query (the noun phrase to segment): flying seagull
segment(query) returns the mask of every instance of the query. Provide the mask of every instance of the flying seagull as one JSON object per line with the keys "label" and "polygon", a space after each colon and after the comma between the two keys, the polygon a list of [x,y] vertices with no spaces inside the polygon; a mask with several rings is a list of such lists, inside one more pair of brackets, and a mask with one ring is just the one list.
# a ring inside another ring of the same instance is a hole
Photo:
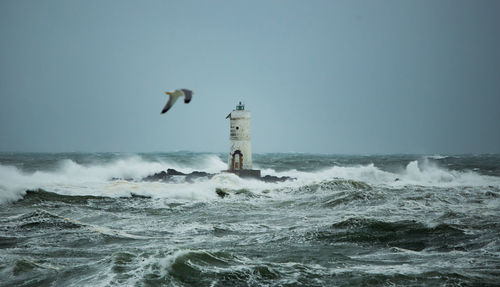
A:
{"label": "flying seagull", "polygon": [[165,94],[169,95],[169,99],[165,106],[161,112],[161,114],[165,113],[172,107],[179,97],[184,96],[184,103],[186,103],[186,104],[190,102],[193,94],[194,94],[191,90],[185,89],[177,89],[172,92],[165,92]]}

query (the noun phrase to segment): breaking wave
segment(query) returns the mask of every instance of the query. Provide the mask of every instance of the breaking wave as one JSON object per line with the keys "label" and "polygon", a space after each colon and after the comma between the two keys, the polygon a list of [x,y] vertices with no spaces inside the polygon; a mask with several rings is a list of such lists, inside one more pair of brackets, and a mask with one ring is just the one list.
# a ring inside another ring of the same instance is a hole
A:
{"label": "breaking wave", "polygon": [[[226,164],[216,155],[197,155],[195,160],[188,163],[144,158],[140,156],[131,156],[103,163],[81,164],[69,159],[58,161],[57,168],[27,172],[11,165],[0,165],[0,204],[18,200],[25,196],[27,190],[41,189],[62,195],[77,196],[125,197],[135,195],[156,198],[168,198],[186,200],[209,200],[218,198],[215,189],[222,188],[237,190],[245,189],[255,194],[271,190],[281,190],[285,188],[302,189],[319,184],[325,185],[325,181],[331,181],[326,188],[335,189],[351,188],[358,189],[367,189],[375,185],[382,185],[391,188],[398,188],[409,185],[438,187],[481,186],[500,188],[500,177],[483,175],[473,171],[459,171],[446,169],[427,159],[410,161],[405,168],[395,172],[386,171],[373,164],[345,166],[336,165],[311,172],[294,170],[278,171],[268,168],[262,169],[263,175],[288,176],[296,180],[277,183],[267,183],[253,179],[242,179],[232,174],[218,172],[226,169]],[[145,177],[170,168],[186,173],[200,171],[218,174],[210,179],[200,179],[192,183],[184,182],[169,183],[163,182],[148,182],[140,180]]]}

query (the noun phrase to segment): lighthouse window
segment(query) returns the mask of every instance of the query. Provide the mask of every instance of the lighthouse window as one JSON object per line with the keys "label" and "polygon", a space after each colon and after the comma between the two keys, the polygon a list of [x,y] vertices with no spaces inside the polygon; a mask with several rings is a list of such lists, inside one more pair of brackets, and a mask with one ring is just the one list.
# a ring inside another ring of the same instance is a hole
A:
{"label": "lighthouse window", "polygon": [[239,127],[237,125],[236,129],[239,130]]}

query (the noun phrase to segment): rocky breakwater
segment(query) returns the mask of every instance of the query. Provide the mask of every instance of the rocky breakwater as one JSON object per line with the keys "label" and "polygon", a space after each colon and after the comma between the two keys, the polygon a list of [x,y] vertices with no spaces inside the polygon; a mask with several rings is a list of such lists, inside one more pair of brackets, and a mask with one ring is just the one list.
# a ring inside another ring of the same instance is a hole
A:
{"label": "rocky breakwater", "polygon": [[[149,176],[143,178],[142,180],[147,181],[177,182],[193,182],[199,179],[210,179],[217,174],[215,174],[199,171],[194,171],[190,173],[186,173],[180,172],[174,169],[167,169],[167,171],[162,171]],[[278,182],[283,182],[289,180],[294,180],[296,179],[291,177],[285,176],[279,177],[277,176],[267,175],[262,177],[249,177],[256,179],[266,182],[271,182],[269,183]]]}
{"label": "rocky breakwater", "polygon": [[146,181],[152,181],[175,182],[183,182],[181,181],[189,182],[193,182],[198,179],[203,178],[208,179],[212,178],[215,174],[208,173],[199,171],[194,171],[190,173],[183,173],[178,171],[174,169],[167,169],[167,171],[162,171],[146,177],[141,180]]}

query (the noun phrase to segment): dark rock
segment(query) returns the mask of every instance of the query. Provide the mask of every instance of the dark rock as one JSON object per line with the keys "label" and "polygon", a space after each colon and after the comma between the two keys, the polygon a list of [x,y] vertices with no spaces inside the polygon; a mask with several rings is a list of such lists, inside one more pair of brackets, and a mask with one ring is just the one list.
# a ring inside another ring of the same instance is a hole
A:
{"label": "dark rock", "polygon": [[134,198],[150,199],[151,197],[152,196],[146,195],[140,195],[135,193],[131,193],[131,197]]}
{"label": "dark rock", "polygon": [[[170,182],[174,181],[178,182],[179,178],[184,180],[188,182],[192,182],[199,178],[205,178],[209,179],[216,175],[205,172],[199,171],[194,171],[188,174],[180,172],[174,169],[167,169],[167,171],[162,171],[149,176],[142,179],[145,181],[161,181]],[[279,177],[275,176],[267,175],[263,177],[260,176],[256,178],[261,180],[265,182],[283,182],[289,180],[294,180],[296,179],[291,177],[285,176]]]}
{"label": "dark rock", "polygon": [[194,179],[202,177],[208,177],[210,178],[214,176],[215,175],[204,172],[195,171],[187,175],[186,178],[189,179]]}
{"label": "dark rock", "polygon": [[167,175],[172,175],[170,176],[179,175],[187,175],[174,169],[169,169],[171,168],[167,169]]}
{"label": "dark rock", "polygon": [[265,176],[260,178],[262,181],[267,182],[283,182],[289,180],[294,180],[296,179],[291,177],[285,176],[279,177],[275,176],[267,175]]}
{"label": "dark rock", "polygon": [[153,175],[148,176],[142,179],[145,181],[160,181],[170,179],[171,176],[166,173],[168,172],[162,171],[161,172],[153,174]]}
{"label": "dark rock", "polygon": [[210,174],[205,172],[195,171],[191,173],[186,175],[186,181],[191,182],[192,182],[196,179],[205,177],[209,179],[213,177],[214,175],[215,174]]}
{"label": "dark rock", "polygon": [[128,181],[132,181],[135,179],[131,178],[122,178],[115,177],[111,178],[111,181],[116,181],[121,180]]}
{"label": "dark rock", "polygon": [[228,190],[226,189],[220,188],[216,188],[216,191],[217,195],[221,197],[222,198],[223,198],[229,195],[230,194]]}
{"label": "dark rock", "polygon": [[226,171],[237,175],[241,178],[247,178],[260,179],[261,177],[261,171],[259,170],[232,170],[230,171]]}
{"label": "dark rock", "polygon": [[167,169],[167,171],[162,171],[149,176],[148,176],[142,179],[145,181],[162,181],[169,182],[174,181],[174,177],[184,177],[184,180],[191,182],[195,179],[203,177],[211,178],[215,175],[204,172],[196,171],[188,174],[180,172],[174,169]]}
{"label": "dark rock", "polygon": [[484,194],[487,196],[493,197],[496,198],[500,196],[496,193],[491,191],[488,191]]}

